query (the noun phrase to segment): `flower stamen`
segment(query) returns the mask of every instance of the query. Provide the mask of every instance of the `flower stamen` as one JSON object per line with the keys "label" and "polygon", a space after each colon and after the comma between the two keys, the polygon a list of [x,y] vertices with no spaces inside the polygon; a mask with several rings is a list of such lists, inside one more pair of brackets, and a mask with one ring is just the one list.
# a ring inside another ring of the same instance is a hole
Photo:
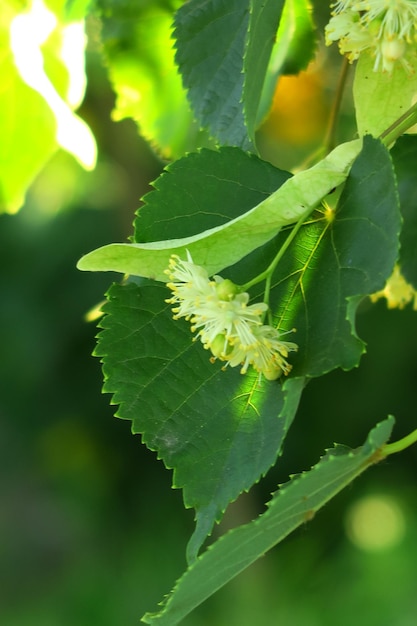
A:
{"label": "flower stamen", "polygon": [[368,51],[375,57],[374,71],[383,71],[391,74],[395,65],[399,61],[409,72],[411,68],[409,60],[412,55],[416,56],[417,26],[417,0],[340,0],[333,4],[332,16],[325,30],[327,46],[338,40],[341,54],[346,55],[350,62],[356,60],[363,51]]}
{"label": "flower stamen", "polygon": [[225,362],[225,367],[241,366],[242,375],[251,367],[271,381],[283,374],[287,375],[292,370],[286,359],[289,353],[298,349],[295,343],[282,341],[280,332],[276,328],[263,324],[263,318],[269,307],[265,302],[249,304],[249,293],[240,292],[238,286],[230,280],[215,276],[212,281],[203,267],[194,264],[191,256],[187,250],[187,260],[183,261],[178,255],[172,255],[166,273],[171,281],[167,283],[173,294],[166,302],[173,305],[174,319],[184,318],[191,323],[191,332],[196,333],[194,340],[199,339],[205,348],[210,350],[212,354],[211,361],[219,360]]}

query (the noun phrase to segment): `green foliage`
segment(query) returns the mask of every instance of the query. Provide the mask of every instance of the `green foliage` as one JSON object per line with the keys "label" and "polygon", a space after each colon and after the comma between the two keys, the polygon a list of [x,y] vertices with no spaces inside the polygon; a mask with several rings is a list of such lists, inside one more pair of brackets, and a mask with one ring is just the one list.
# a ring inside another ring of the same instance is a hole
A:
{"label": "green foliage", "polygon": [[283,485],[268,504],[268,510],[255,521],[230,532],[207,550],[179,581],[171,595],[167,598],[161,611],[156,614],[146,614],[141,620],[149,625],[157,624],[163,626],[175,626],[192,610],[221,587],[299,526],[310,520],[321,507],[372,464],[378,460],[378,452],[390,435],[393,425],[393,419],[389,418],[372,430],[363,446],[354,450],[341,446],[328,450],[325,456],[308,472],[292,477],[289,483]]}
{"label": "green foliage", "polygon": [[[158,454],[168,468],[174,468],[174,486],[183,488],[185,505],[196,509],[197,528],[189,547],[190,559],[196,553],[215,521],[219,520],[228,503],[253,484],[275,461],[297,404],[304,382],[281,388],[277,383],[259,382],[258,377],[223,370],[211,363],[201,344],[192,342],[186,322],[172,322],[172,312],[165,302],[169,291],[158,283],[143,282],[112,287],[97,352],[103,359],[106,381],[104,390],[114,394],[112,402],[121,405],[117,416],[133,420],[133,432],[142,433],[142,441]],[[371,293],[382,287],[391,272],[398,250],[399,217],[394,177],[389,155],[379,143],[368,138],[363,150],[352,169],[335,215],[320,214],[302,229],[274,276],[270,302],[279,328],[297,328],[297,340],[302,347],[293,372],[299,376],[318,376],[338,366],[348,369],[358,364],[364,346],[354,333],[354,317],[357,301],[349,305],[350,298]],[[295,180],[254,158],[229,147],[224,153],[229,159],[216,159],[217,153],[202,153],[187,158],[192,164],[177,163],[178,169],[174,166],[160,179],[136,221],[136,238],[149,239],[169,228],[172,235],[203,230],[229,219],[259,200],[283,180]],[[250,260],[251,272],[259,272],[272,250],[272,246]],[[205,180],[212,177],[216,187],[201,193]],[[219,203],[212,204],[217,195],[225,205],[224,213]],[[286,393],[291,406],[290,414],[284,407]],[[238,264],[233,273],[243,277]],[[176,196],[177,207],[167,204]],[[172,211],[179,216],[178,222],[171,219]],[[223,182],[218,177],[215,167],[222,172]],[[232,163],[238,167],[232,176]],[[384,263],[380,258],[381,248],[384,252]],[[187,189],[186,195],[174,190]]]}
{"label": "green foliage", "polygon": [[142,441],[158,454],[168,468],[174,468],[173,486],[183,489],[185,506],[196,508],[197,528],[188,552],[191,559],[228,504],[260,478],[275,461],[282,441],[294,416],[303,382],[291,381],[283,388],[276,384],[259,385],[256,375],[243,377],[236,371],[223,372],[219,366],[211,364],[201,345],[192,341],[186,323],[173,325],[171,309],[164,301],[169,292],[161,284],[149,283],[139,286],[131,283],[124,286],[114,284],[108,295],[109,302],[105,306],[106,316],[100,325],[105,329],[100,335],[96,354],[102,357],[106,380],[104,390],[113,394],[113,402],[120,405],[117,416],[132,420],[132,432],[142,434]]}
{"label": "green foliage", "polygon": [[[26,190],[37,174],[47,161],[56,148],[55,133],[55,121],[52,113],[41,96],[22,81],[9,54],[1,59],[1,74],[3,78],[2,82],[0,104],[1,143],[0,154],[0,211],[15,212],[20,208],[23,203]],[[21,150],[24,145],[29,145],[30,149]],[[5,40],[3,36],[3,45]]]}
{"label": "green foliage", "polygon": [[[279,265],[273,280],[274,287],[271,292],[272,305],[279,327],[297,329],[296,341],[303,347],[294,359],[294,374],[320,376],[336,367],[347,369],[357,366],[365,345],[355,334],[355,315],[357,307],[362,298],[381,289],[390,275],[398,255],[401,221],[394,173],[389,153],[378,141],[366,136],[363,149],[354,163],[337,205],[320,213],[304,226]],[[330,194],[328,202],[333,202]]]}
{"label": "green foliage", "polygon": [[265,201],[287,181],[291,178],[291,174],[276,168],[252,154],[244,152],[237,148],[223,147],[216,151],[202,150],[177,161],[166,167],[165,172],[152,184],[155,189],[143,198],[144,205],[138,210],[135,222],[134,243],[147,243],[160,239],[177,239],[194,236],[208,230],[221,227],[242,216]]}
{"label": "green foliage", "polygon": [[[114,285],[108,293],[96,354],[102,357],[106,391],[112,393],[118,416],[132,421],[132,431],[174,472],[173,486],[183,490],[184,505],[195,509],[196,527],[186,550],[190,567],[160,614],[143,618],[149,623],[176,624],[188,612],[301,523],[371,463],[391,428],[387,421],[374,432],[383,434],[376,444],[371,438],[358,453],[334,451],[309,473],[282,488],[266,513],[254,522],[229,534],[198,558],[199,550],[230,502],[253,485],[275,463],[296,412],[305,381],[339,367],[347,370],[357,366],[365,347],[355,330],[356,311],[362,298],[382,289],[398,257],[402,222],[396,176],[409,178],[404,152],[398,149],[393,165],[387,148],[371,137],[342,144],[312,166],[291,175],[240,149],[255,150],[255,125],[271,104],[274,83],[282,72],[302,69],[315,50],[308,2],[287,2],[275,46],[272,39],[280,22],[283,3],[231,3],[190,0],[175,15],[176,58],[194,113],[199,121],[221,145],[216,151],[204,149],[169,164],[138,212],[131,244],[111,244],[85,255],[77,264],[81,270],[118,271],[131,276],[123,285]],[[184,259],[190,253],[195,264],[203,266],[210,276],[219,272],[269,304],[273,326],[282,331],[295,330],[299,353],[292,357],[293,371],[285,383],[267,381],[254,372],[244,374],[210,361],[208,352],[190,334],[188,320],[173,321],[166,288],[168,260],[173,253]],[[367,56],[358,65],[354,86],[359,134],[378,135],[394,123],[410,99],[412,88],[401,89],[405,70],[396,68],[390,89],[385,76],[374,75]],[[407,200],[402,197],[402,213],[408,216]],[[294,40],[302,33],[304,44],[298,48]],[[410,245],[406,242],[402,254],[405,262]],[[384,102],[376,114],[375,98]],[[287,517],[295,498],[298,508]],[[390,97],[381,97],[389,87]]]}
{"label": "green foliage", "polygon": [[[67,28],[78,12],[66,14],[64,0],[58,0],[45,6],[41,4],[31,8],[9,0],[2,3],[2,20],[0,26],[0,63],[2,79],[0,106],[0,129],[2,140],[0,150],[0,212],[16,212],[23,204],[26,190],[49,159],[60,146],[74,155],[87,169],[93,167],[95,162],[95,144],[87,125],[71,111],[79,105],[83,90],[78,87],[85,71],[80,63],[76,65],[64,55],[63,43]],[[84,56],[84,42],[82,38],[71,39],[71,55],[77,59]],[[74,81],[77,85],[77,104],[72,101],[70,87]]]}
{"label": "green foliage", "polygon": [[260,122],[265,118],[270,108],[278,78],[282,75],[289,74],[296,74],[301,70],[305,69],[313,57],[315,49],[315,34],[310,0],[287,0],[284,5],[282,16],[276,36],[262,90],[260,103],[257,117]]}
{"label": "green foliage", "polygon": [[204,134],[195,123],[174,60],[173,41],[171,37],[173,12],[179,0],[163,1],[152,3],[142,1],[135,4],[110,0],[100,0],[99,5],[103,23],[103,45],[111,83],[117,95],[113,118],[119,120],[129,117],[136,121],[140,131],[158,153],[165,159],[178,158],[187,151],[195,149],[207,140]]}
{"label": "green foliage", "polygon": [[[195,263],[203,265],[211,275],[233,264],[274,237],[282,227],[292,224],[310,213],[331,190],[346,179],[351,165],[361,146],[361,141],[353,141],[339,146],[317,165],[286,180],[288,174],[276,172],[275,177],[283,182],[279,189],[249,208],[253,199],[252,186],[256,191],[258,171],[264,169],[269,172],[270,168],[266,163],[255,164],[255,159],[237,150],[223,149],[216,154],[204,150],[197,156],[191,155],[168,167],[169,177],[165,173],[156,184],[158,201],[163,208],[169,203],[171,212],[178,196],[177,213],[182,221],[183,207],[189,205],[185,212],[197,215],[197,221],[201,214],[217,213],[224,202],[223,189],[230,187],[228,177],[235,163],[253,162],[253,167],[239,167],[236,172],[238,184],[250,191],[241,205],[251,209],[222,224],[190,236],[177,239],[162,240],[155,234],[157,241],[131,244],[109,244],[84,256],[78,263],[79,269],[90,271],[113,271],[166,281],[166,271],[171,254],[185,255],[188,249]],[[211,196],[204,191],[198,201],[187,189],[195,187],[195,181],[204,186],[213,182],[213,176],[216,183]],[[181,174],[178,183],[173,174],[179,170]],[[223,167],[225,173],[218,174]]]}
{"label": "green foliage", "polygon": [[[272,105],[278,78],[305,69],[314,56],[316,35],[310,0],[99,0],[92,6],[91,29],[101,37],[101,51],[116,98],[113,119],[133,118],[141,134],[164,159],[170,160],[137,211],[130,243],[110,243],[84,255],[77,264],[80,270],[120,272],[125,278],[108,290],[95,355],[102,359],[105,392],[112,394],[117,416],[132,423],[132,431],[173,473],[173,486],[182,490],[184,506],[195,510],[196,527],[186,549],[189,567],[160,613],[143,617],[147,624],[173,625],[316,512],[371,464],[412,444],[417,438],[416,432],[393,444],[384,445],[392,430],[392,417],[373,429],[364,445],[354,451],[338,445],[308,472],[291,478],[273,497],[265,514],[224,536],[199,555],[201,548],[229,505],[262,478],[278,460],[307,382],[338,368],[348,370],[358,366],[366,345],[355,330],[358,307],[368,297],[382,290],[397,264],[410,284],[411,301],[417,285],[415,136],[401,136],[417,123],[416,25],[405,3],[391,10],[401,12],[389,24],[400,32],[385,40],[383,16],[363,8],[340,38],[351,58],[359,57],[353,81],[355,140],[341,127],[342,142],[334,142],[346,73],[336,89],[327,132],[317,150],[291,173],[267,161],[257,131]],[[59,144],[89,168],[95,161],[95,144],[85,123],[72,112],[80,103],[68,95],[75,75],[62,47],[67,26],[88,16],[88,0],[51,0],[28,7],[8,0],[0,34],[2,74],[0,180],[1,210],[14,211],[22,204],[27,187]],[[38,9],[43,11],[44,38],[31,21],[27,43],[36,65],[25,70],[14,35],[15,18],[32,19]],[[173,254],[188,264],[188,274],[167,270]],[[219,291],[220,274],[234,283],[226,294]],[[71,49],[71,54],[85,51],[82,36]],[[342,2],[333,11],[343,14]],[[281,152],[275,162],[286,162]]]}
{"label": "green foliage", "polygon": [[403,227],[401,235],[400,265],[405,278],[412,284],[414,288],[417,288],[417,248],[415,244],[417,237],[417,188],[415,184],[415,165],[417,158],[417,137],[408,135],[400,138],[392,151],[392,155],[399,182],[399,191],[401,210],[403,221]]}
{"label": "green foliage", "polygon": [[410,59],[410,65],[408,69],[399,63],[395,66],[392,73],[383,73],[373,71],[375,60],[369,53],[360,58],[356,68],[353,89],[357,126],[360,135],[369,134],[377,136],[385,130],[401,116],[413,103],[417,87],[417,58]]}
{"label": "green foliage", "polygon": [[[24,192],[55,149],[55,122],[51,112],[41,96],[23,82],[15,65],[10,47],[10,36],[9,31],[12,21],[18,14],[20,7],[11,3],[1,7],[5,10],[0,27],[0,46],[2,51],[0,62],[2,79],[0,105],[1,142],[0,153],[0,211],[16,212],[23,202]],[[31,149],[21,150],[24,145],[30,145]]]}
{"label": "green foliage", "polygon": [[214,0],[210,3],[200,0],[190,0],[178,11],[175,19],[176,59],[195,114],[201,123],[220,143],[237,146],[247,149],[253,147],[256,122],[263,84],[283,7],[283,0],[228,0]]}

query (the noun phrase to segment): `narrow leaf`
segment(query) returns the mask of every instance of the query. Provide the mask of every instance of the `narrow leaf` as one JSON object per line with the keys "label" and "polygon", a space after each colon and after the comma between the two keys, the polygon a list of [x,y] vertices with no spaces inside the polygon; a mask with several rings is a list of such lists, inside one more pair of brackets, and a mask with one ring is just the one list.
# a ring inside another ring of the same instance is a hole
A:
{"label": "narrow leaf", "polygon": [[310,520],[319,509],[370,466],[379,460],[378,452],[390,436],[394,420],[389,418],[372,430],[363,446],[355,450],[339,447],[328,451],[324,457],[309,471],[294,477],[277,492],[269,504],[268,511],[254,521],[229,532],[208,548],[180,579],[159,613],[147,614],[141,620],[146,623],[159,626],[174,626],[205,600],[287,536],[300,525]]}
{"label": "narrow leaf", "polygon": [[[175,253],[184,257],[188,249],[196,263],[205,266],[210,276],[237,262],[252,251],[272,239],[282,227],[297,222],[303,215],[308,215],[329,192],[346,179],[353,161],[361,148],[361,141],[353,141],[339,146],[324,159],[310,169],[299,173],[285,181],[275,192],[243,214],[220,225],[188,237],[136,244],[110,244],[87,254],[78,263],[78,269],[89,271],[113,271],[167,281],[165,273],[171,254]],[[214,181],[210,169],[204,170],[205,162],[210,166],[216,159],[221,160],[229,173],[236,152],[227,147],[216,153],[204,150],[199,154],[200,186],[204,177],[213,192],[218,185],[218,192],[208,198],[206,193],[205,206],[209,198],[210,212],[225,211],[221,193],[224,186],[221,178]],[[177,181],[174,175],[178,168],[186,170],[191,165],[188,180],[193,187],[192,176],[195,172],[196,158],[192,155],[177,162],[176,167],[168,170],[155,186],[161,189],[158,201],[162,204],[172,203],[178,191]],[[251,186],[248,181],[242,180],[241,184],[247,188]],[[195,200],[189,197],[188,204]],[[176,219],[173,213],[172,221]]]}

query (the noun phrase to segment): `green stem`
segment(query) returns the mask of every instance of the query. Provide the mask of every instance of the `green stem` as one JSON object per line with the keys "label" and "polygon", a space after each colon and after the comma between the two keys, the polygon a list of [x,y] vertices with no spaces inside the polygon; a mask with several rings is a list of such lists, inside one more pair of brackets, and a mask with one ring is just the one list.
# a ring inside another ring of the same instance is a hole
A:
{"label": "green stem", "polygon": [[336,144],[336,137],[337,125],[344,91],[350,65],[346,57],[345,56],[343,62],[334,100],[330,114],[324,142],[325,152],[327,154],[333,150]]}
{"label": "green stem", "polygon": [[403,134],[410,128],[417,123],[417,102],[409,109],[381,134],[379,137],[386,147],[388,147],[399,137]]}
{"label": "green stem", "polygon": [[303,215],[297,222],[293,228],[278,252],[276,256],[266,270],[267,274],[266,279],[264,301],[269,305],[269,298],[271,286],[271,282],[273,274],[279,262],[285,253],[296,236],[301,227],[303,226],[306,215]]}
{"label": "green stem", "polygon": [[350,65],[347,59],[344,58],[335,94],[335,97],[331,108],[327,125],[323,141],[319,147],[313,153],[309,155],[301,165],[297,167],[297,171],[307,169],[313,164],[324,158],[328,154],[331,152],[336,145],[336,134],[342,100]]}
{"label": "green stem", "polygon": [[381,452],[383,457],[402,451],[417,442],[417,429],[408,435],[396,442],[390,443],[392,444],[387,444],[382,448]]}
{"label": "green stem", "polygon": [[272,275],[281,259],[303,224],[305,219],[310,212],[310,210],[299,219],[269,266],[261,273],[249,281],[241,287],[242,291],[246,291],[255,285],[265,280],[266,281],[265,294],[264,302],[268,303]]}

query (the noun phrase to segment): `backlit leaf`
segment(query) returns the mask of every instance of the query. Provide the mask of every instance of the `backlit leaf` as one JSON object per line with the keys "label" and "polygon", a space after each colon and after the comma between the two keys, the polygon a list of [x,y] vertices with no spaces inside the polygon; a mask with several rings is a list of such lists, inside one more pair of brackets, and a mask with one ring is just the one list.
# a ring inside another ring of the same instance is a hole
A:
{"label": "backlit leaf", "polygon": [[360,135],[370,134],[377,137],[404,113],[414,102],[417,91],[417,57],[410,57],[409,62],[412,69],[408,70],[399,63],[395,64],[392,73],[377,71],[373,71],[375,60],[370,54],[363,53],[357,63],[354,80],[353,91],[358,131]]}
{"label": "backlit leaf", "polygon": [[253,148],[254,136],[263,85],[283,7],[283,0],[215,0],[209,2],[203,0],[191,0],[178,10],[175,20],[176,58],[194,111],[202,126],[208,128],[211,135],[221,143],[238,146],[247,149]]}
{"label": "backlit leaf", "polygon": [[116,121],[129,117],[137,123],[141,133],[158,153],[165,159],[179,158],[186,152],[204,144],[205,139],[194,119],[175,64],[172,34],[172,23],[174,11],[179,4],[178,0],[163,0],[151,3],[141,0],[133,4],[116,0],[99,0],[103,19],[102,39],[111,82],[117,96],[113,117]]}
{"label": "backlit leaf", "polygon": [[[238,149],[222,148],[218,152],[203,150],[198,156],[190,155],[168,167],[166,173],[155,184],[157,196],[147,196],[155,198],[155,206],[169,205],[171,212],[168,221],[173,223],[187,213],[198,215],[195,234],[177,239],[128,244],[110,244],[87,254],[78,263],[78,268],[86,271],[117,271],[167,282],[166,270],[170,257],[174,253],[185,258],[188,249],[196,264],[203,265],[211,276],[230,266],[270,240],[285,226],[297,222],[301,217],[308,215],[333,188],[345,181],[350,167],[361,146],[361,140],[350,142],[339,146],[324,159],[308,170],[300,172],[287,180],[281,179],[281,186],[269,195],[266,194],[255,204],[249,188],[256,187],[257,168],[246,167],[241,170],[237,169],[237,178],[233,184],[234,174],[231,174],[238,159],[247,163],[252,157],[243,154],[238,158]],[[242,205],[242,215],[226,221],[224,216],[219,225],[198,233],[201,215],[208,214],[228,215],[227,203],[229,202],[230,186],[228,196],[223,197],[223,189],[229,186],[229,176],[232,176],[232,185],[235,184],[243,193],[239,197],[248,192],[247,200]],[[199,196],[187,190],[200,189]],[[166,235],[168,232],[165,222],[161,231]],[[181,173],[177,181],[176,171]]]}

